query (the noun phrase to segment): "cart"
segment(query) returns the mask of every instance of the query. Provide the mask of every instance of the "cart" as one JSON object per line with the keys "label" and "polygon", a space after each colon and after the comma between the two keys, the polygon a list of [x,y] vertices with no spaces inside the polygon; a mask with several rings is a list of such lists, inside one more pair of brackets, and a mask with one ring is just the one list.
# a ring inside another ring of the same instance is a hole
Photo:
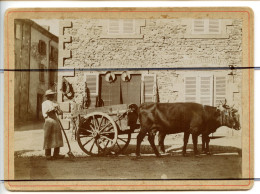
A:
{"label": "cart", "polygon": [[131,134],[138,131],[141,125],[137,123],[138,119],[138,114],[137,112],[138,106],[134,104],[129,105],[122,104],[116,105],[108,106],[77,110],[73,110],[72,119],[75,129],[75,136],[79,146],[85,153],[92,156],[103,155],[115,155],[122,154],[125,150],[129,144],[131,139]]}

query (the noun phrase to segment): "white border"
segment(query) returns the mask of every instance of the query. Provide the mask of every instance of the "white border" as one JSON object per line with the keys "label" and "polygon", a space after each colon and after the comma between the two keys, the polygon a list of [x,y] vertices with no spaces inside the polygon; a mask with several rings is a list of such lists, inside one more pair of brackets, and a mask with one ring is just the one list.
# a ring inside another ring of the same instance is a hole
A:
{"label": "white border", "polygon": [[[254,10],[255,18],[255,66],[260,66],[260,55],[256,53],[260,52],[260,44],[259,40],[260,28],[260,1],[194,1],[176,1],[178,2],[170,1],[145,1],[141,2],[135,1],[130,2],[114,1],[95,1],[91,2],[75,1],[41,1],[37,2],[31,1],[0,1],[0,6],[1,16],[0,25],[1,29],[0,34],[0,50],[1,54],[0,59],[0,69],[4,69],[3,68],[4,61],[3,56],[4,55],[3,48],[4,43],[3,38],[4,14],[6,9],[10,8],[27,7],[149,7],[214,7],[218,6],[220,7],[229,6],[227,7],[240,6],[246,6],[250,7]],[[254,129],[255,135],[255,177],[260,178],[260,150],[260,140],[260,133],[259,129],[260,125],[260,119],[257,118],[260,114],[260,70],[255,71],[255,121]],[[3,162],[3,131],[4,125],[3,120],[4,90],[4,78],[3,73],[0,72],[0,179],[3,180],[3,173],[4,169]],[[260,181],[256,181],[254,187],[248,192],[253,193],[259,193],[260,189]],[[0,185],[0,193],[12,193],[5,190],[3,182]],[[237,191],[228,192],[234,194]],[[18,192],[22,194],[26,192]],[[30,193],[36,193],[35,191]],[[182,193],[188,193],[187,191]],[[77,194],[76,192],[71,192]]]}

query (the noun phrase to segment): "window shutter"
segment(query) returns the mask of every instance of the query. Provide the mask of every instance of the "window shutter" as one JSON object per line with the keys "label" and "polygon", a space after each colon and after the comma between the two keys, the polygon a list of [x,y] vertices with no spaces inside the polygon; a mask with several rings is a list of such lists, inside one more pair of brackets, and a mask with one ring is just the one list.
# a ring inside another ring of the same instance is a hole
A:
{"label": "window shutter", "polygon": [[111,34],[119,34],[120,32],[120,20],[109,20],[108,25],[108,33]]}
{"label": "window shutter", "polygon": [[208,76],[210,77],[200,77],[200,92],[199,97],[200,95],[199,99],[200,97],[200,103],[204,105],[208,105],[212,106],[213,104],[213,95],[212,97],[213,93],[213,76]]}
{"label": "window shutter", "polygon": [[123,33],[126,34],[133,34],[134,32],[134,20],[130,19],[126,20],[123,20]]}
{"label": "window shutter", "polygon": [[210,19],[209,22],[208,33],[211,34],[219,34],[220,32],[220,20],[218,19]]}
{"label": "window shutter", "polygon": [[142,103],[145,102],[155,102],[156,100],[156,75],[154,74],[145,74],[147,75],[142,75]]}
{"label": "window shutter", "polygon": [[197,77],[185,77],[185,102],[197,102]]}
{"label": "window shutter", "polygon": [[220,100],[221,101],[224,101],[226,97],[226,77],[224,76],[216,76],[215,79],[215,87],[214,85],[215,91],[214,90],[215,96],[215,106],[217,106],[221,104]]}
{"label": "window shutter", "polygon": [[205,30],[205,20],[203,19],[194,19],[192,25],[193,23],[192,28],[192,32],[195,34],[204,34]]}
{"label": "window shutter", "polygon": [[85,81],[86,79],[87,86],[89,90],[90,94],[91,104],[90,102],[90,107],[95,107],[96,103],[96,97],[98,96],[99,86],[98,88],[99,84],[99,75],[97,74],[86,74],[85,77],[86,75]]}

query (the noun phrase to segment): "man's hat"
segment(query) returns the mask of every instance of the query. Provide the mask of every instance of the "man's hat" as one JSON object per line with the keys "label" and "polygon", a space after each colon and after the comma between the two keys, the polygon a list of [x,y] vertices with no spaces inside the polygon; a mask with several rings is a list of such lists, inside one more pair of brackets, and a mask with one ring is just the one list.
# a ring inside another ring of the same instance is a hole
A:
{"label": "man's hat", "polygon": [[56,92],[55,92],[50,89],[45,92],[45,96],[52,95],[56,94]]}

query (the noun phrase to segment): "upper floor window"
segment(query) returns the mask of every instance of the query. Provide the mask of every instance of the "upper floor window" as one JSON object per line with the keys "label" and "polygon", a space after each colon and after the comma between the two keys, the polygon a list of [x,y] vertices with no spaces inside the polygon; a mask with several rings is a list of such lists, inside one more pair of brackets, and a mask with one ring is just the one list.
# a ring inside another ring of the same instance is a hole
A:
{"label": "upper floor window", "polygon": [[221,32],[221,20],[217,19],[194,19],[192,23],[192,33],[195,34],[220,34]]}
{"label": "upper floor window", "polygon": [[39,54],[44,55],[46,55],[46,44],[43,40],[39,40],[38,45],[38,50]]}
{"label": "upper floor window", "polygon": [[227,32],[227,26],[232,25],[232,20],[228,19],[186,19],[188,20],[183,20],[182,24],[186,25],[186,33],[184,34],[184,38],[195,38],[199,39],[214,38],[229,38],[229,34]]}
{"label": "upper floor window", "polygon": [[141,19],[110,19],[106,20],[101,20],[100,26],[104,27],[103,28],[102,31],[101,38],[143,38],[143,36],[141,33],[141,26],[145,26],[145,20]]}

